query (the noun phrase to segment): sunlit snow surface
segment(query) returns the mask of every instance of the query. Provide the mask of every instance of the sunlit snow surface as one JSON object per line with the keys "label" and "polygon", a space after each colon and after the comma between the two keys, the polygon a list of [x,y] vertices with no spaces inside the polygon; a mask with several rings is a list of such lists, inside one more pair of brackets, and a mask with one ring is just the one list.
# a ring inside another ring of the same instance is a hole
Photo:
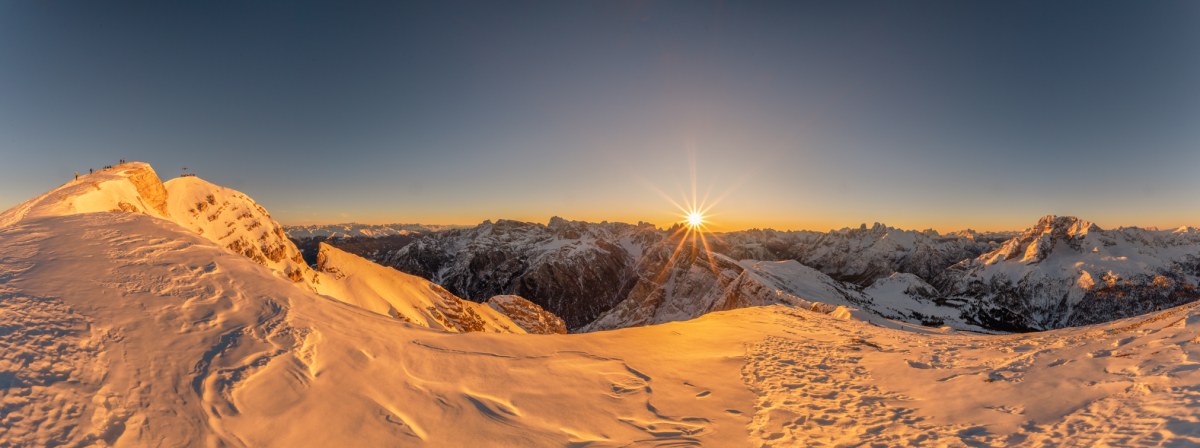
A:
{"label": "sunlit snow surface", "polygon": [[428,329],[328,298],[153,212],[109,212],[100,200],[57,214],[29,206],[0,231],[0,446],[89,445],[156,446],[613,446],[674,444],[715,446],[914,445],[1193,445],[1200,442],[1199,316],[1194,304],[1102,325],[1021,335],[991,336],[898,329],[779,305],[713,313],[691,321],[578,335],[456,334]]}
{"label": "sunlit snow surface", "polygon": [[1197,315],[1192,305],[1105,325],[1016,336],[922,335],[780,306],[714,313],[693,321],[582,335],[552,336],[444,333],[419,328],[314,295],[170,222],[138,214],[100,213],[28,220],[0,231],[2,315],[3,443],[21,445],[84,441],[134,445],[201,443],[262,446],[316,446],[426,442],[431,445],[522,446],[592,442],[598,446],[669,440],[727,446],[852,442],[917,443],[1086,441],[1116,443],[1196,442],[1198,390]]}

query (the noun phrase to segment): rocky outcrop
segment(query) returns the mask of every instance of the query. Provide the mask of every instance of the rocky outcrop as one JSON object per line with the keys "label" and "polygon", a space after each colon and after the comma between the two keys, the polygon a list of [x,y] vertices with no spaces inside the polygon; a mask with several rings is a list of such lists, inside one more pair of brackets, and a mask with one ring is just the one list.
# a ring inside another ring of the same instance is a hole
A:
{"label": "rocky outcrop", "polygon": [[153,169],[146,165],[146,166],[133,170],[128,174],[128,178],[135,188],[144,205],[162,215],[169,215],[168,206],[168,192],[162,182]]}
{"label": "rocky outcrop", "polygon": [[539,306],[519,296],[511,295],[498,295],[487,300],[486,304],[492,308],[510,318],[514,323],[522,328],[527,332],[533,334],[564,334],[568,332],[564,321],[557,316],[544,310]]}
{"label": "rocky outcrop", "polygon": [[167,206],[174,221],[229,250],[242,255],[273,270],[280,276],[296,282],[311,286],[316,278],[297,248],[286,235],[281,227],[263,207],[241,192],[212,184],[197,177],[182,177],[168,181],[165,185],[168,196]]}

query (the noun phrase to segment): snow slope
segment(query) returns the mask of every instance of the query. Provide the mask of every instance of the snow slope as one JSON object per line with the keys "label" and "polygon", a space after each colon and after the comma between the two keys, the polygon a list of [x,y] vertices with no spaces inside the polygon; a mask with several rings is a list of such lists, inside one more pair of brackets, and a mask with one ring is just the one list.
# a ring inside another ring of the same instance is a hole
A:
{"label": "snow slope", "polygon": [[910,333],[784,306],[756,307],[709,314],[691,321],[578,335],[453,334],[421,328],[322,297],[275,275],[271,270],[167,221],[133,213],[96,213],[32,219],[0,230],[0,319],[4,357],[0,358],[0,445],[86,444],[128,446],[163,445],[293,446],[378,445],[478,446],[622,446],[626,445],[805,446],[840,443],[898,445],[1183,445],[1200,443],[1200,314],[1194,304],[1103,325],[1020,335],[994,336]]}
{"label": "snow slope", "polygon": [[0,214],[0,228],[9,226],[25,218],[30,218],[110,211],[138,212],[169,219],[166,201],[167,193],[154,170],[146,163],[134,162],[102,170],[92,174],[84,175],[44,194],[16,206]]}
{"label": "snow slope", "polygon": [[[10,225],[33,219],[112,211],[139,213],[167,220],[271,270],[276,275],[315,292],[320,285],[322,293],[335,299],[426,326],[455,331],[490,331],[523,332],[522,328],[491,307],[465,302],[427,281],[385,268],[331,248],[339,253],[326,267],[337,274],[323,277],[304,263],[299,251],[265,209],[243,193],[210,183],[197,177],[181,177],[162,183],[148,164],[133,162],[81,177],[0,215],[0,222]],[[523,318],[547,314],[530,303],[527,310],[514,306],[509,309]]]}
{"label": "snow slope", "polygon": [[[576,335],[539,335],[445,332],[414,325],[323,296],[240,253],[154,213],[135,211],[79,213],[87,207],[48,208],[64,201],[24,203],[0,232],[0,401],[0,446],[92,445],[97,446],[619,446],[642,445],[769,446],[860,445],[1196,445],[1200,437],[1200,308],[1191,304],[1105,324],[1027,334],[995,336],[900,330],[784,305],[717,311],[689,321]],[[101,200],[137,204],[116,193]],[[793,270],[785,266],[758,269],[769,274]]]}
{"label": "snow slope", "polygon": [[488,306],[460,299],[439,286],[424,279],[378,265],[355,255],[347,253],[322,243],[319,250],[317,270],[322,274],[316,284],[317,292],[370,311],[430,328],[456,332],[480,331],[525,333],[525,331],[504,314]]}
{"label": "snow slope", "polygon": [[[671,345],[669,329],[606,335],[602,338],[471,333],[463,335],[428,330],[319,296],[274,275],[270,270],[169,222],[132,214],[101,213],[28,220],[0,231],[6,332],[1,338],[7,353],[2,365],[4,416],[0,444],[52,444],[298,446],[428,444],[435,446],[512,446],[584,444],[617,445],[643,441],[702,441],[723,446],[744,446],[753,396],[740,382],[740,344],[717,343],[731,334],[759,332],[749,323],[705,331],[679,343],[712,346],[706,350],[661,352]],[[727,373],[715,378],[695,378],[692,373],[717,369]]]}

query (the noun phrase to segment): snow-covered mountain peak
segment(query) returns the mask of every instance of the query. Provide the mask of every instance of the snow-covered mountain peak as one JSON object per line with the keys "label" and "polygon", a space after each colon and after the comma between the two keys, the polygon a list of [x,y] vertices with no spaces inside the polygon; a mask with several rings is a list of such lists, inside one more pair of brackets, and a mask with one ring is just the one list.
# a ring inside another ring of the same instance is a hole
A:
{"label": "snow-covered mountain peak", "polygon": [[59,216],[87,213],[115,211],[142,213],[161,218],[170,218],[167,206],[167,193],[162,183],[150,165],[142,162],[131,162],[80,176],[44,194],[16,206],[0,214],[0,227],[6,227],[27,218]]}
{"label": "snow-covered mountain peak", "polygon": [[945,295],[971,303],[967,313],[983,326],[1016,330],[1042,329],[1101,322],[1185,303],[1200,297],[1196,287],[1200,264],[1200,233],[1125,227],[1107,230],[1078,217],[1049,215],[1040,219],[1037,224],[993,250],[971,260],[966,260],[947,270],[936,283]]}
{"label": "snow-covered mountain peak", "polygon": [[192,176],[172,179],[165,183],[168,199],[168,206],[173,221],[233,252],[243,255],[260,264],[295,282],[311,283],[313,279],[312,271],[304,261],[299,251],[285,233],[281,225],[273,219],[265,209],[248,196],[238,191],[213,184],[198,177]]}
{"label": "snow-covered mountain peak", "polygon": [[1094,223],[1072,216],[1063,216],[1047,215],[1039,219],[1038,223],[1021,234],[1007,241],[998,248],[980,256],[977,260],[986,265],[1009,261],[1026,264],[1041,262],[1053,251],[1063,247],[1079,252],[1087,249],[1083,240],[1089,236],[1105,232]]}
{"label": "snow-covered mountain peak", "polygon": [[1036,226],[1029,231],[1044,235],[1048,234],[1059,235],[1064,235],[1072,237],[1079,237],[1089,233],[1102,230],[1098,226],[1091,222],[1074,216],[1065,216],[1047,215],[1040,218]]}

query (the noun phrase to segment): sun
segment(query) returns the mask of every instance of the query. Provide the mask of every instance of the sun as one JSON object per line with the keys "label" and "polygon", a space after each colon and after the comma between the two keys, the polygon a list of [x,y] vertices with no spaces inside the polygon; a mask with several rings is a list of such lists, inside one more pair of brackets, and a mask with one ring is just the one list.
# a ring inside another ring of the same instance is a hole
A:
{"label": "sun", "polygon": [[686,216],[686,221],[688,225],[693,228],[698,228],[702,226],[704,222],[704,218],[703,214],[699,211],[690,211]]}

